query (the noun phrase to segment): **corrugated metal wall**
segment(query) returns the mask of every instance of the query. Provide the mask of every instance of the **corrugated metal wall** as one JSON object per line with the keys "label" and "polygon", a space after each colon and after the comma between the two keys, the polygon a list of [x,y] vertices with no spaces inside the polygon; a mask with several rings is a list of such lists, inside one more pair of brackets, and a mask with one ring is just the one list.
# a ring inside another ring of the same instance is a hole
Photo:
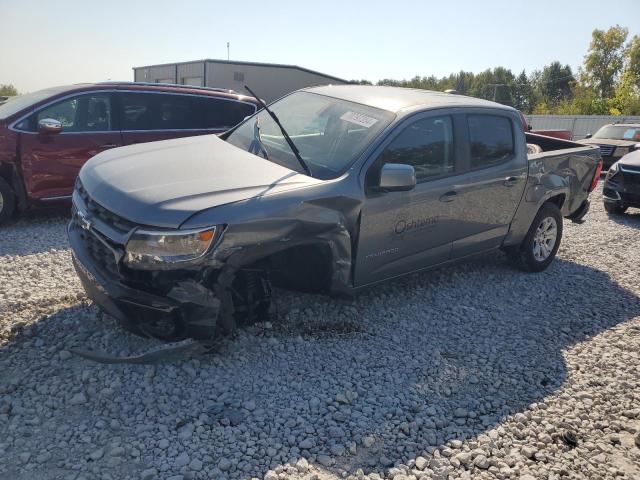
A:
{"label": "corrugated metal wall", "polygon": [[601,126],[611,123],[640,123],[640,116],[600,116],[578,115],[574,116],[554,115],[525,115],[530,125],[535,129],[547,130],[548,129],[563,129],[570,130],[575,140],[583,139],[589,133],[594,134]]}
{"label": "corrugated metal wall", "polygon": [[172,83],[223,88],[235,90],[240,93],[246,94],[244,87],[245,83],[256,91],[265,101],[270,102],[286,94],[299,89],[311,86],[344,83],[335,79],[296,68],[268,65],[258,65],[209,61],[197,61],[184,63],[134,68],[134,81],[155,83],[159,82]]}
{"label": "corrugated metal wall", "polygon": [[134,81],[139,82],[152,82],[152,83],[169,80],[169,83],[176,83],[175,74],[175,65],[162,65],[164,66],[159,66],[140,68],[134,68]]}
{"label": "corrugated metal wall", "polygon": [[269,66],[208,62],[207,67],[207,86],[225,88],[234,90],[247,95],[243,85],[247,85],[268,103],[277,99],[293,91],[303,88],[312,86],[342,83],[314,73],[292,68]]}
{"label": "corrugated metal wall", "polygon": [[200,86],[205,86],[205,62],[195,62],[193,63],[178,64],[178,83],[182,84]]}

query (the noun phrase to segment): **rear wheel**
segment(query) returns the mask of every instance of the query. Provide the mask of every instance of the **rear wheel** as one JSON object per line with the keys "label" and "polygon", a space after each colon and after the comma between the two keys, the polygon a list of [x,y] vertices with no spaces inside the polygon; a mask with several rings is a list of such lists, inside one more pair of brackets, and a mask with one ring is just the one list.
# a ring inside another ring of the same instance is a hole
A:
{"label": "rear wheel", "polygon": [[15,209],[15,195],[12,189],[8,183],[2,178],[0,178],[0,224],[1,224],[9,219],[13,213]]}
{"label": "rear wheel", "polygon": [[551,263],[555,257],[561,241],[563,225],[561,213],[559,209],[555,204],[549,203],[545,203],[538,212],[525,238],[520,246],[516,247],[511,247],[507,252],[511,260],[521,268],[526,271],[533,272],[540,272],[547,268]]}
{"label": "rear wheel", "polygon": [[623,214],[626,212],[627,208],[616,204],[614,203],[605,202],[604,207],[607,213],[612,214]]}

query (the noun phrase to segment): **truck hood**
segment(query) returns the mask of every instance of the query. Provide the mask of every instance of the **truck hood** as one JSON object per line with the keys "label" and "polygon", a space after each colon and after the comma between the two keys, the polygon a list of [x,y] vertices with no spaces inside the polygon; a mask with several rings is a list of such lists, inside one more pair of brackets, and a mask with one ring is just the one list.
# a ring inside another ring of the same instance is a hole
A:
{"label": "truck hood", "polygon": [[177,228],[192,215],[202,210],[225,204],[313,184],[319,181],[254,155],[229,144],[215,135],[204,135],[135,145],[114,149],[98,154],[85,164],[79,175],[82,185],[92,199],[114,214],[141,225]]}
{"label": "truck hood", "polygon": [[640,149],[639,151],[635,151],[625,155],[619,161],[620,164],[625,165],[640,167]]}
{"label": "truck hood", "polygon": [[594,145],[610,145],[618,147],[620,146],[625,147],[631,147],[635,145],[640,142],[636,141],[628,140],[621,140],[598,138],[591,138],[589,139],[580,140],[580,143]]}

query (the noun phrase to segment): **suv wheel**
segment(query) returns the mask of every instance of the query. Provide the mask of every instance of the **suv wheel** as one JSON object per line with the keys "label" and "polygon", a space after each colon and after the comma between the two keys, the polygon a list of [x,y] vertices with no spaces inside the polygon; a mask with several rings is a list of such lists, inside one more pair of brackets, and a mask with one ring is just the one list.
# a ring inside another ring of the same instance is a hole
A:
{"label": "suv wheel", "polygon": [[0,224],[1,224],[9,219],[13,213],[15,209],[15,195],[12,189],[8,183],[2,178],[0,178]]}
{"label": "suv wheel", "polygon": [[561,241],[563,226],[561,212],[555,204],[549,203],[545,203],[538,212],[524,240],[520,246],[508,250],[509,257],[521,268],[526,271],[533,272],[539,272],[545,270],[551,263],[555,257]]}
{"label": "suv wheel", "polygon": [[604,207],[607,213],[612,214],[624,214],[628,208],[614,203],[605,202]]}

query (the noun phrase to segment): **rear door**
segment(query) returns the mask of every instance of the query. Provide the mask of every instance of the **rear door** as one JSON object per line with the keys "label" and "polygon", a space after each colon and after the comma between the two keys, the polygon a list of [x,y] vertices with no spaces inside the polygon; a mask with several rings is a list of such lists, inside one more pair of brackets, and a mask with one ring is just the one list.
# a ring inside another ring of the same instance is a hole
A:
{"label": "rear door", "polygon": [[[122,141],[113,107],[112,92],[101,91],[79,94],[56,102],[39,109],[26,119],[18,123],[14,128],[20,132],[20,149],[23,173],[28,196],[33,199],[46,201],[62,199],[71,195],[79,170],[88,159],[102,151],[122,145]],[[38,121],[48,118],[59,120],[63,125],[63,130],[56,134],[38,132]]]}
{"label": "rear door", "polygon": [[456,189],[456,197],[452,213],[457,220],[456,237],[453,244],[452,258],[457,258],[484,250],[498,247],[507,233],[516,210],[523,195],[527,176],[527,158],[522,130],[514,117],[507,112],[481,110],[464,115],[465,128],[461,132],[461,140],[468,148],[467,154],[468,172],[461,180]]}
{"label": "rear door", "polygon": [[[362,208],[360,231],[358,242],[355,275],[355,286],[360,286],[440,263],[449,259],[456,228],[456,219],[452,214],[451,194],[456,190],[459,179],[459,153],[454,142],[454,116],[431,113],[415,117],[406,121],[381,148],[381,152],[366,174],[365,178],[367,197]],[[376,189],[380,168],[386,163],[399,163],[412,165],[416,171],[417,185],[413,190],[404,192],[383,192]]]}
{"label": "rear door", "polygon": [[120,93],[122,135],[125,144],[141,143],[160,140],[197,135],[221,133],[238,123],[247,116],[255,112],[255,108],[252,104],[214,97],[164,92],[125,92]]}

